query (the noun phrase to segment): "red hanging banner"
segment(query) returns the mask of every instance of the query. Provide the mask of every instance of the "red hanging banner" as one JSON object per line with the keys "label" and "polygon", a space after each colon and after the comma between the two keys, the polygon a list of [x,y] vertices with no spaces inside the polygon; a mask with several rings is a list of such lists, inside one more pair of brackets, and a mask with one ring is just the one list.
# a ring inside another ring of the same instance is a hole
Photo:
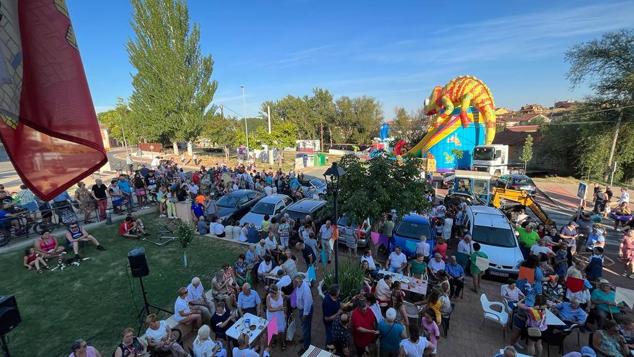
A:
{"label": "red hanging banner", "polygon": [[0,122],[0,137],[15,168],[25,184],[42,199],[49,200],[96,170],[107,162],[100,131],[74,34],[64,0],[6,0],[0,2]]}

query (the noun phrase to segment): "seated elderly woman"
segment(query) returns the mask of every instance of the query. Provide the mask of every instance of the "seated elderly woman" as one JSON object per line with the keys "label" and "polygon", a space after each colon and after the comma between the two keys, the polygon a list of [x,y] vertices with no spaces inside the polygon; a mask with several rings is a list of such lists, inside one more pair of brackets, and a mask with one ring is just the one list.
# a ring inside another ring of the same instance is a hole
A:
{"label": "seated elderly woman", "polygon": [[212,292],[213,298],[217,301],[221,301],[225,302],[229,306],[233,306],[236,298],[236,295],[233,290],[229,287],[228,283],[225,279],[222,271],[217,272],[212,280],[212,285],[213,289]]}
{"label": "seated elderly woman", "polygon": [[578,300],[573,298],[571,301],[567,302],[560,303],[554,306],[554,312],[568,327],[574,324],[583,325],[585,324],[587,318],[587,314],[580,305]]}
{"label": "seated elderly woman", "polygon": [[611,320],[606,321],[602,330],[596,331],[593,335],[592,346],[599,356],[621,357],[630,356],[630,350],[624,338],[619,334],[618,325],[615,321]]}
{"label": "seated elderly woman", "polygon": [[245,255],[244,254],[240,254],[238,258],[238,259],[234,265],[234,270],[236,277],[236,281],[238,285],[241,285],[248,281],[248,271],[249,267],[245,259]]}
{"label": "seated elderly woman", "polygon": [[595,289],[591,294],[591,301],[594,307],[592,313],[597,321],[599,329],[604,325],[609,316],[615,318],[620,317],[621,311],[615,300],[615,291],[612,290],[609,281],[605,279],[600,279],[599,284],[599,288]]}
{"label": "seated elderly woman", "polygon": [[206,356],[225,357],[227,353],[220,341],[214,341],[210,336],[210,329],[208,325],[203,325],[198,329],[197,336],[193,343],[193,348],[194,356]]}
{"label": "seated elderly woman", "polygon": [[151,352],[171,352],[173,356],[182,357],[187,356],[187,352],[183,348],[176,340],[176,336],[173,335],[165,320],[158,320],[156,314],[149,314],[146,319],[146,323],[148,327],[145,334],[148,345],[148,350]]}
{"label": "seated elderly woman", "polygon": [[542,290],[543,288],[543,293],[549,302],[556,304],[560,303],[564,300],[565,290],[564,286],[558,281],[558,275],[551,275],[548,281],[543,285]]}

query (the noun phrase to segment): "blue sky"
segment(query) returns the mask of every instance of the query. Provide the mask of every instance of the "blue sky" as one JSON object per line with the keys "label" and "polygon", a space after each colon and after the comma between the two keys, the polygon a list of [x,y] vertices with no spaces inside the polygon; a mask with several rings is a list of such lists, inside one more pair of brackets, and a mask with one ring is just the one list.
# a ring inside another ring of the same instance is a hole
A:
{"label": "blue sky", "polygon": [[[220,84],[213,102],[225,106],[239,115],[243,114],[240,85],[246,85],[246,115],[257,115],[262,101],[281,98],[287,95],[307,95],[316,87],[329,89],[335,97],[369,95],[382,102],[387,119],[391,117],[397,105],[412,110],[420,107],[434,85],[442,85],[457,75],[470,74],[483,79],[492,90],[497,105],[517,109],[524,103],[538,103],[551,106],[555,100],[582,98],[590,92],[585,86],[572,90],[565,76],[568,66],[564,61],[564,52],[573,44],[596,38],[605,32],[633,26],[634,1],[628,1],[413,1],[385,1],[275,0],[246,1],[188,0],[191,18],[201,26],[201,44],[203,52],[212,55],[215,62],[213,77]],[[126,98],[132,93],[131,78],[132,68],[128,61],[125,43],[133,34],[130,26],[131,8],[128,0],[91,1],[67,0],[96,109],[102,111],[112,107],[118,97]]]}

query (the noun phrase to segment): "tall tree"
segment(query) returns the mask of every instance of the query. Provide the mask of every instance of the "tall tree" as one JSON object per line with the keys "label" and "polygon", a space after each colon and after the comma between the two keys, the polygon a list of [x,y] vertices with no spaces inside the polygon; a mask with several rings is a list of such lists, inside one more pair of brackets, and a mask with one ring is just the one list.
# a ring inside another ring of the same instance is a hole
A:
{"label": "tall tree", "polygon": [[[565,58],[571,65],[568,75],[573,87],[583,83],[588,83],[595,92],[593,102],[602,104],[594,109],[605,109],[611,107],[629,106],[634,103],[634,30],[621,30],[621,31],[606,33],[599,39],[576,45],[566,52]],[[624,131],[622,127],[623,119],[627,114],[631,115],[631,110],[621,110],[616,116],[612,116],[614,121],[612,138],[606,158],[597,151],[593,154],[585,153],[582,157],[590,157],[601,160],[596,164],[603,163],[603,178],[607,180],[608,174],[612,167],[614,160],[628,160],[627,156],[619,158],[618,153],[624,149],[618,146]],[[605,140],[605,133],[601,131],[594,131],[591,136],[597,135],[595,142],[601,139]],[[588,150],[599,150],[603,145],[588,146]],[[627,143],[629,138],[624,138]],[[584,166],[590,166],[587,162]]]}
{"label": "tall tree", "polygon": [[427,116],[426,116],[421,108],[414,112],[409,113],[402,107],[397,107],[395,110],[394,122],[391,128],[391,135],[396,138],[403,139],[411,145],[414,145],[420,141],[426,133],[428,124]]}
{"label": "tall tree", "polygon": [[109,136],[116,140],[121,142],[136,143],[138,138],[135,134],[131,127],[132,121],[129,119],[130,115],[130,111],[127,105],[122,98],[118,98],[115,108],[98,114],[98,118],[101,123],[106,126],[109,132]]}
{"label": "tall tree", "polygon": [[202,55],[200,48],[200,30],[197,24],[190,26],[188,9],[184,0],[132,0],[133,14],[132,26],[137,38],[128,41],[127,48],[131,64],[135,67],[136,71],[133,75],[133,92],[130,98],[131,114],[135,122],[140,123],[141,133],[147,140],[158,140],[164,143],[172,142],[177,152],[176,142],[180,140],[195,140],[203,130],[206,110],[210,107],[218,82],[211,80],[213,61],[211,57]]}
{"label": "tall tree", "polygon": [[307,102],[310,109],[311,117],[311,122],[317,125],[319,131],[320,143],[322,151],[324,146],[324,130],[326,130],[326,134],[330,137],[330,145],[332,145],[332,135],[330,134],[328,129],[334,122],[336,114],[336,110],[332,94],[327,90],[319,88],[313,88],[313,97],[307,98]]}
{"label": "tall tree", "polygon": [[531,134],[529,134],[526,138],[524,143],[520,157],[520,159],[524,164],[524,171],[526,171],[528,162],[532,160],[533,154],[533,138]]}

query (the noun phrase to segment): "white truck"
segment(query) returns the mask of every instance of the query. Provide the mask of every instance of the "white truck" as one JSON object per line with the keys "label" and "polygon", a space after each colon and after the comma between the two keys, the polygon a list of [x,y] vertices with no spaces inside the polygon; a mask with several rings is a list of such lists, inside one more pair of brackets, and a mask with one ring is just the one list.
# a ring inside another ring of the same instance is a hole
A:
{"label": "white truck", "polygon": [[472,159],[472,170],[475,171],[487,172],[493,176],[499,177],[503,175],[509,174],[509,149],[508,145],[479,145],[474,148]]}

